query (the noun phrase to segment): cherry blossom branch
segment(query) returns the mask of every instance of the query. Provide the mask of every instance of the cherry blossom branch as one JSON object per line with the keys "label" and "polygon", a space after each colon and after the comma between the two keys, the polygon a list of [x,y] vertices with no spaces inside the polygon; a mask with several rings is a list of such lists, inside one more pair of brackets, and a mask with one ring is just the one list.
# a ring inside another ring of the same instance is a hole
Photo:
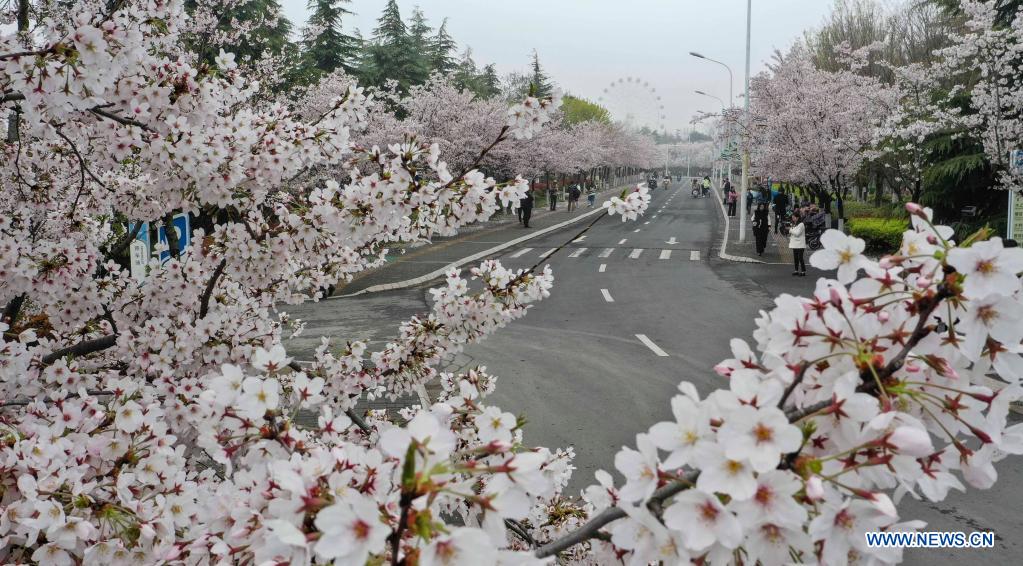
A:
{"label": "cherry blossom branch", "polygon": [[201,297],[200,304],[199,315],[196,321],[205,317],[208,311],[209,302],[214,288],[218,280],[223,273],[226,266],[226,258],[220,261],[210,278],[205,288]]}
{"label": "cherry blossom branch", "polygon": [[84,340],[73,345],[53,352],[41,358],[42,364],[48,365],[67,355],[76,356],[82,356],[108,349],[116,345],[117,335],[114,334],[88,340]]}
{"label": "cherry blossom branch", "polygon": [[[545,545],[536,551],[535,555],[539,558],[544,558],[556,555],[576,545],[598,537],[599,530],[610,523],[628,516],[621,507],[609,507],[581,527],[569,534]],[[648,508],[654,508],[673,496],[692,487],[700,475],[700,470],[689,470],[682,477],[655,490],[647,501]]]}

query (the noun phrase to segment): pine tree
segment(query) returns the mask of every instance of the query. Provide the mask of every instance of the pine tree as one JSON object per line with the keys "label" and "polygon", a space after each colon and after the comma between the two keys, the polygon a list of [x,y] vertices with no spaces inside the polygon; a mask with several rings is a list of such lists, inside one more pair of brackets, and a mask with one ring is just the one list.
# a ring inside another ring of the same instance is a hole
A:
{"label": "pine tree", "polygon": [[309,19],[309,29],[315,31],[303,39],[304,53],[304,62],[311,80],[340,68],[349,73],[353,73],[355,69],[354,61],[359,48],[358,38],[342,33],[342,17],[354,13],[343,6],[352,0],[310,0],[308,5],[311,12]]}
{"label": "pine tree", "polygon": [[418,75],[418,64],[407,27],[401,17],[399,8],[395,0],[388,1],[374,31],[372,42],[367,50],[363,68],[364,81],[372,85],[381,85],[390,79],[397,80],[400,90],[406,91]]}
{"label": "pine tree", "polygon": [[552,84],[549,78],[543,70],[540,63],[537,51],[534,48],[531,80],[534,95],[541,98],[551,96],[554,89]]}
{"label": "pine tree", "polygon": [[432,70],[432,41],[431,34],[433,30],[429,25],[422,10],[417,5],[413,11],[408,28],[409,38],[412,49],[411,53],[416,64],[408,69],[409,73],[408,79],[411,84],[419,84],[425,81]]}
{"label": "pine tree", "polygon": [[478,89],[475,93],[482,98],[489,98],[500,95],[501,90],[500,78],[498,75],[494,64],[487,64],[478,76]]}
{"label": "pine tree", "polygon": [[456,68],[457,64],[453,55],[458,45],[449,34],[446,28],[447,19],[445,19],[432,39],[430,47],[430,55],[431,57],[430,66],[432,70],[443,74],[447,74],[451,72]]}
{"label": "pine tree", "polygon": [[[292,28],[291,22],[282,15],[280,3],[276,0],[252,0],[235,4],[232,8],[219,11],[215,14],[218,30],[230,31],[238,22],[258,24],[237,44],[225,45],[210,37],[191,37],[187,40],[203,62],[211,63],[222,48],[235,54],[240,63],[253,62],[267,55],[287,55],[295,49],[289,38]],[[194,10],[197,5],[196,0],[190,0],[185,4],[188,10]]]}
{"label": "pine tree", "polygon": [[453,73],[453,81],[459,88],[475,92],[476,88],[476,79],[478,72],[475,62],[472,57],[472,49],[467,47],[463,53],[460,60],[455,67]]}

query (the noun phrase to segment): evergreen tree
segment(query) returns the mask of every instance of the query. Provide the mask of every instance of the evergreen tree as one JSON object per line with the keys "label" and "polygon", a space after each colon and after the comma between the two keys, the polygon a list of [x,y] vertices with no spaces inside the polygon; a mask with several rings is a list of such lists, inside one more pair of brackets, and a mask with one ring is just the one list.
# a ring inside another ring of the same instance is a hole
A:
{"label": "evergreen tree", "polygon": [[445,74],[452,72],[458,64],[453,55],[458,45],[449,34],[446,28],[447,19],[445,19],[432,39],[430,47],[430,66],[432,70]]}
{"label": "evergreen tree", "polygon": [[356,70],[354,62],[360,46],[358,38],[342,33],[342,19],[345,15],[354,13],[343,6],[352,0],[310,0],[308,5],[311,12],[308,28],[310,31],[304,39],[304,63],[311,80],[340,68],[350,74]]}
{"label": "evergreen tree", "polygon": [[432,70],[432,54],[433,48],[431,34],[433,30],[429,25],[422,10],[417,5],[413,11],[408,28],[409,38],[415,65],[409,68],[409,84],[419,84],[425,81]]}
{"label": "evergreen tree", "polygon": [[478,78],[478,90],[475,92],[482,98],[489,98],[500,95],[501,90],[500,78],[498,75],[494,64],[488,64],[483,69]]}
{"label": "evergreen tree", "polygon": [[476,82],[478,73],[476,65],[472,57],[472,49],[467,47],[463,53],[461,58],[454,70],[453,77],[453,83],[462,89],[476,92]]}
{"label": "evergreen tree", "polygon": [[540,63],[537,51],[534,48],[532,67],[531,83],[533,86],[533,91],[534,95],[541,98],[551,96],[554,89],[552,84],[549,78],[543,70]]}
{"label": "evergreen tree", "polygon": [[381,85],[390,79],[397,80],[400,90],[405,91],[414,83],[414,79],[419,75],[417,59],[409,32],[401,17],[399,8],[395,0],[388,1],[374,31],[372,42],[366,51],[366,58],[363,65],[363,80],[372,85]]}
{"label": "evergreen tree", "polygon": [[[239,63],[251,63],[266,55],[290,55],[296,50],[289,38],[292,28],[291,22],[282,13],[278,0],[252,0],[238,3],[229,9],[220,9],[214,15],[217,19],[217,28],[226,32],[236,27],[238,22],[255,25],[251,32],[244,35],[237,44],[226,45],[211,37],[191,37],[187,39],[191,49],[197,53],[202,61],[211,63],[222,48],[235,54]],[[196,0],[188,0],[185,7],[191,12],[196,10],[199,5]]]}

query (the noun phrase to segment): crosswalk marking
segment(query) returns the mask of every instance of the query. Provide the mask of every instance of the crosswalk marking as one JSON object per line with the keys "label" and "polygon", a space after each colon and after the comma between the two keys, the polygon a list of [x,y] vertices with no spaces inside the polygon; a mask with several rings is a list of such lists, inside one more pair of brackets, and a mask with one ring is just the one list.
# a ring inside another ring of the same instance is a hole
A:
{"label": "crosswalk marking", "polygon": [[615,248],[605,248],[599,255],[600,258],[606,258],[610,256],[613,252]]}
{"label": "crosswalk marking", "polygon": [[639,258],[643,251],[643,249],[637,248],[630,253],[629,257],[633,259],[635,259]]}
{"label": "crosswalk marking", "polygon": [[533,248],[525,248],[515,253],[510,256],[512,258],[517,258],[530,252],[533,251]]}
{"label": "crosswalk marking", "polygon": [[552,248],[543,253],[538,257],[543,258],[545,258],[551,255],[556,249],[557,248]]}
{"label": "crosswalk marking", "polygon": [[614,302],[614,300],[607,289],[601,289],[601,292],[606,302]]}
{"label": "crosswalk marking", "polygon": [[659,259],[663,260],[670,259],[671,254],[671,250],[661,250],[660,254]]}
{"label": "crosswalk marking", "polygon": [[605,272],[606,268],[606,264],[600,264],[598,271],[598,272],[602,273]]}
{"label": "crosswalk marking", "polygon": [[588,248],[578,248],[577,250],[572,253],[569,257],[572,258],[578,257],[580,256],[587,251]]}
{"label": "crosswalk marking", "polygon": [[700,252],[697,250],[692,250],[690,254],[690,260],[693,261],[699,261],[700,259]]}

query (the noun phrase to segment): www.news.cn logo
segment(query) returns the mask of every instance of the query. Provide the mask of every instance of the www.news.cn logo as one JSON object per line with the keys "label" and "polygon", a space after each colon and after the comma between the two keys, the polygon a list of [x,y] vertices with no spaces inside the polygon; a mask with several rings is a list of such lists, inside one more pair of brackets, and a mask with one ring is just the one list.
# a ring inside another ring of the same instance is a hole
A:
{"label": "www.news.cn logo", "polygon": [[992,548],[994,544],[994,533],[987,531],[966,533],[962,532],[944,532],[935,531],[931,532],[865,532],[866,542],[869,547],[894,548]]}

